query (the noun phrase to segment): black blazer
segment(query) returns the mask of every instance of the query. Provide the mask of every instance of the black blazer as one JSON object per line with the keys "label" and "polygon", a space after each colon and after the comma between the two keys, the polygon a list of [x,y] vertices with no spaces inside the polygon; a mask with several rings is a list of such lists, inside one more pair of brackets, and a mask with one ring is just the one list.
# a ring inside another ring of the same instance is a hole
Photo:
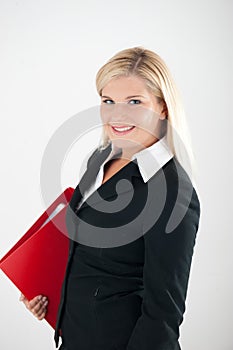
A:
{"label": "black blazer", "polygon": [[[99,236],[99,248],[108,247],[113,243],[117,246],[121,242],[132,242],[143,235],[145,248],[145,255],[143,271],[143,279],[144,291],[140,317],[138,319],[132,333],[127,346],[127,350],[180,350],[179,340],[179,327],[183,320],[188,283],[194,247],[200,219],[200,201],[188,175],[174,156],[145,184],[142,178],[136,160],[130,162],[96,190],[81,206],[76,213],[75,212],[84,192],[95,179],[101,165],[111,151],[110,145],[102,151],[96,149],[88,160],[87,169],[75,190],[67,208],[66,217],[66,224],[70,239],[69,255],[65,277],[63,283],[54,339],[58,348],[60,322],[65,298],[67,278],[74,248],[74,241],[89,245],[95,239],[97,231]],[[90,219],[86,226],[82,218],[83,210],[88,211]],[[118,210],[119,203],[118,199],[127,204],[122,210]],[[115,187],[122,178],[129,181],[122,182],[121,186]],[[110,204],[114,208],[112,212],[108,210]],[[110,235],[106,235],[106,228],[109,228]],[[117,231],[117,241],[113,241]]]}

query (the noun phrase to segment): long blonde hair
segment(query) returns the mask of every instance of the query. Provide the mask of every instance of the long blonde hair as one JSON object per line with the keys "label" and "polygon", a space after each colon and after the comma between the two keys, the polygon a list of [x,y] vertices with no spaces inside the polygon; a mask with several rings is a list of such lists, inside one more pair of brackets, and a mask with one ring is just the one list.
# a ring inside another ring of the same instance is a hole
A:
{"label": "long blonde hair", "polygon": [[[99,70],[96,75],[96,87],[98,93],[101,97],[104,86],[113,78],[121,76],[136,76],[143,79],[148,89],[160,100],[162,99],[166,104],[167,110],[167,124],[166,137],[169,147],[174,154],[176,158],[190,176],[195,181],[197,167],[195,157],[192,149],[191,138],[186,120],[180,93],[167,66],[160,56],[154,52],[140,46],[131,48],[125,49],[117,53],[104,64]],[[101,138],[99,142],[98,148],[103,149],[107,147],[110,141],[103,127]],[[188,158],[189,164],[186,164]]]}

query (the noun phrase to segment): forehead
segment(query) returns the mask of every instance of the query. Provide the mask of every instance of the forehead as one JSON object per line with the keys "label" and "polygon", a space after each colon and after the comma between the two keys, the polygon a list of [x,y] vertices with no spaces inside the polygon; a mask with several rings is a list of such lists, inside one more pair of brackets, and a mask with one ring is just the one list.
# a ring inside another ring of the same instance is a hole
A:
{"label": "forehead", "polygon": [[112,93],[112,95],[116,95],[120,97],[124,97],[130,95],[143,95],[147,96],[149,95],[149,91],[144,80],[138,77],[134,76],[127,77],[121,76],[119,77],[115,77],[110,80],[104,87],[102,90],[102,95],[111,96]]}

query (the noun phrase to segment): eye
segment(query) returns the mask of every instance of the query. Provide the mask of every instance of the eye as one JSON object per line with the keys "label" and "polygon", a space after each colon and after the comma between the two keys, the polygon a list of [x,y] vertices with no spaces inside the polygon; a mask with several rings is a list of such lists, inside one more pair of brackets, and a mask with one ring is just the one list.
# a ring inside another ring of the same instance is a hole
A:
{"label": "eye", "polygon": [[108,99],[104,100],[101,102],[108,104],[112,104],[110,103],[106,103],[109,101],[114,102],[112,100]]}
{"label": "eye", "polygon": [[[132,99],[131,101],[130,99],[130,102],[133,101],[137,101],[138,103],[132,103],[134,104],[140,104],[141,102],[141,101],[136,99]],[[133,104],[131,103],[129,103],[131,104]]]}
{"label": "eye", "polygon": [[[141,104],[142,102],[140,100],[136,99],[131,99],[129,102],[129,104],[136,105],[137,104]],[[114,104],[114,102],[110,99],[106,99],[102,101],[103,103],[108,104]],[[136,103],[131,103],[131,102],[135,102]]]}

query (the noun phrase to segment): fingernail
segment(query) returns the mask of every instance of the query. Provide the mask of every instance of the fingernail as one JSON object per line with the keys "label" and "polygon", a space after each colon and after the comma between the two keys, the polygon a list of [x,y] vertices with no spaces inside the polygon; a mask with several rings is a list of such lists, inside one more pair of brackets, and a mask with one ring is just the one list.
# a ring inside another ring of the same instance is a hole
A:
{"label": "fingernail", "polygon": [[41,300],[42,298],[41,294],[39,297],[38,295],[38,300]]}
{"label": "fingernail", "polygon": [[42,299],[42,301],[46,301],[48,299],[44,296]]}

